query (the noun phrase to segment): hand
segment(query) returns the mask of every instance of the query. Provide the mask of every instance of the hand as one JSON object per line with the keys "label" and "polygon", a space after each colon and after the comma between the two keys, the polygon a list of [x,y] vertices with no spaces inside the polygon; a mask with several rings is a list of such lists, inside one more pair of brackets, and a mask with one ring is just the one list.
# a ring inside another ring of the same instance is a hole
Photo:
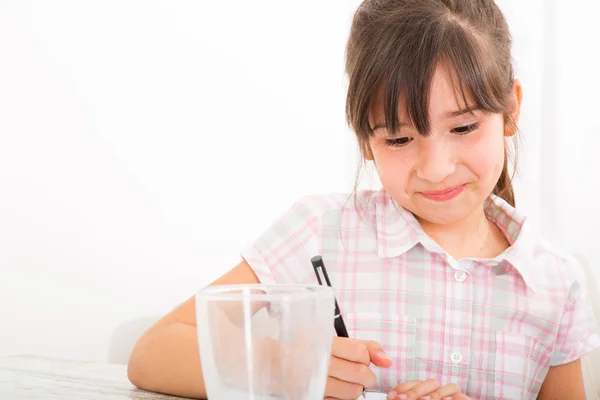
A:
{"label": "hand", "polygon": [[328,373],[325,395],[325,400],[357,400],[362,393],[364,388],[373,387],[376,383],[376,376],[368,367],[372,363],[377,366],[386,368],[391,366],[392,362],[377,342],[339,337],[334,337],[332,343],[332,350]]}
{"label": "hand", "polygon": [[399,399],[406,400],[471,400],[468,396],[464,395],[460,389],[456,384],[449,384],[442,386],[434,379],[423,381],[418,380],[414,381],[406,382],[396,386],[393,390],[388,393],[387,400],[393,400]]}

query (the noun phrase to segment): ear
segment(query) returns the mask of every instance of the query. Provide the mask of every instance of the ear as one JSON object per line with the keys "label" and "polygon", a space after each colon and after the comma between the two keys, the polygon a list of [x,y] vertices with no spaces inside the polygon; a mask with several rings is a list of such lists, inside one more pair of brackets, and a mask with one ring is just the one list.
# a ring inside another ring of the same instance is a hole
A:
{"label": "ear", "polygon": [[517,127],[520,116],[520,113],[522,101],[522,86],[519,80],[515,79],[514,81],[510,99],[508,112],[515,124],[509,123],[505,123],[505,129],[504,136],[514,136],[517,132]]}

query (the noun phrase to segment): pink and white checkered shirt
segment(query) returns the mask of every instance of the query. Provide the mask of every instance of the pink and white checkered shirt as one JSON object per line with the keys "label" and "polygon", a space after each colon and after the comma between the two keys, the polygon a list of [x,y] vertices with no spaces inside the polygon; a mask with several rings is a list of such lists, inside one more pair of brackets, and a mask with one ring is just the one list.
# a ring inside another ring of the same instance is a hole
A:
{"label": "pink and white checkered shirt", "polygon": [[263,283],[317,283],[310,260],[313,255],[323,255],[350,337],[378,341],[394,362],[390,369],[372,368],[377,376],[377,390],[386,392],[404,381],[436,378],[441,384],[456,383],[472,399],[535,399],[549,367],[570,362],[599,347],[600,340],[587,295],[584,271],[574,259],[542,241],[530,231],[524,217],[502,199],[492,195],[486,203],[486,216],[502,230],[511,246],[498,257],[491,259],[468,258],[456,260],[425,234],[412,214],[395,203],[384,191],[358,191],[355,201],[347,195],[310,196],[299,201],[277,221],[251,246],[241,253]]}

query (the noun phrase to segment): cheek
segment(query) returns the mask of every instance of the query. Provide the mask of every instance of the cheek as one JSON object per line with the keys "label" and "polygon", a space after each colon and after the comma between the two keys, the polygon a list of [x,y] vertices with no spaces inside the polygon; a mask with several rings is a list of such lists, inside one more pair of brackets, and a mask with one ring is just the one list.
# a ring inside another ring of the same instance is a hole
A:
{"label": "cheek", "polygon": [[376,145],[372,147],[374,162],[377,169],[380,180],[388,189],[394,190],[401,190],[402,187],[405,187],[409,179],[410,172],[413,164],[411,152],[406,149],[400,150],[382,145]]}
{"label": "cheek", "polygon": [[504,160],[504,136],[495,132],[489,132],[472,138],[467,145],[468,149],[466,152],[467,156],[466,163],[470,170],[482,179],[488,178],[491,179],[497,179],[502,171]]}

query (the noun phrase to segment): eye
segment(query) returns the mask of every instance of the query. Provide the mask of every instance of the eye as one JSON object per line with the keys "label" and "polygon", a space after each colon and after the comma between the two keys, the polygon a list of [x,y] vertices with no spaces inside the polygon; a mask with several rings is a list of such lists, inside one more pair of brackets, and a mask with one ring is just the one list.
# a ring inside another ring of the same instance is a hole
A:
{"label": "eye", "polygon": [[386,139],[386,145],[394,147],[401,147],[405,146],[410,143],[414,139],[411,137],[398,137],[400,138]]}
{"label": "eye", "polygon": [[451,133],[454,133],[458,135],[465,135],[477,129],[479,125],[478,123],[474,123],[474,124],[467,125],[459,127],[452,129]]}

